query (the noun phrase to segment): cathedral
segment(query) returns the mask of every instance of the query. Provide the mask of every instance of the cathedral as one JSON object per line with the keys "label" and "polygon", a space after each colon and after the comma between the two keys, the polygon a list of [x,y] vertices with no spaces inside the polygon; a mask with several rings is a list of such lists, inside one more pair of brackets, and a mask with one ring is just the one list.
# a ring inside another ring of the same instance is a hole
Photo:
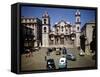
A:
{"label": "cathedral", "polygon": [[52,47],[56,46],[61,47],[61,46],[65,46],[69,47],[74,46],[79,47],[80,45],[80,23],[81,25],[80,20],[80,13],[78,9],[75,14],[75,16],[76,20],[75,25],[73,25],[68,22],[63,20],[59,21],[58,22],[54,24],[53,28],[51,30],[50,23],[50,18],[47,12],[44,13],[42,17],[42,46],[45,47],[54,46]]}
{"label": "cathedral", "polygon": [[49,12],[45,12],[42,16],[42,19],[31,17],[25,18],[27,17],[21,17],[21,22],[22,26],[25,26],[32,29],[32,33],[34,36],[34,47],[38,46],[41,47],[60,47],[64,46],[69,48],[76,47],[80,47],[80,32],[81,34],[80,25],[81,25],[80,18],[80,11],[78,10],[76,10],[75,17],[75,22],[76,23],[72,24],[70,22],[62,20],[60,20],[53,25],[50,25],[51,21],[50,23],[50,17],[48,13]]}

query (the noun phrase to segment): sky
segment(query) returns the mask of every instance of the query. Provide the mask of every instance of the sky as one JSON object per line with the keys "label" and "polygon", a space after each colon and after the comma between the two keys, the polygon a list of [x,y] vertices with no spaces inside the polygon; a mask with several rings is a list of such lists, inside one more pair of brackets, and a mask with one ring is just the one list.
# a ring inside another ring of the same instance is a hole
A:
{"label": "sky", "polygon": [[[75,24],[75,14],[77,9],[73,9],[65,8],[55,8],[41,7],[36,7],[28,6],[25,6],[21,7],[21,16],[28,17],[36,17],[40,19],[42,19],[42,15],[46,12],[44,11],[47,11],[50,17],[50,22],[51,26],[54,26],[55,23],[60,21],[63,20],[67,22],[70,22],[71,24]],[[90,10],[84,9],[86,10],[83,9],[78,9],[79,10],[80,10],[81,16],[80,21],[81,19],[81,28],[85,23],[90,22],[95,22],[95,10]]]}

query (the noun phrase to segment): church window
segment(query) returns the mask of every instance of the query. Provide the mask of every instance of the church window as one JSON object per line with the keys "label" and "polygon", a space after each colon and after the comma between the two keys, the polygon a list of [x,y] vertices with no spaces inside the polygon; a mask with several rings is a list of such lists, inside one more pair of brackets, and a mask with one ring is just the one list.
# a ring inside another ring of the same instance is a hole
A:
{"label": "church window", "polygon": [[46,19],[44,19],[44,24],[46,24]]}
{"label": "church window", "polygon": [[46,32],[46,27],[44,27],[44,32]]}
{"label": "church window", "polygon": [[57,32],[58,34],[58,30],[57,28]]}
{"label": "church window", "polygon": [[53,38],[53,36],[50,37]]}
{"label": "church window", "polygon": [[58,37],[57,39],[57,44],[58,42]]}
{"label": "church window", "polygon": [[61,27],[62,29],[62,33],[63,31],[63,26]]}
{"label": "church window", "polygon": [[77,27],[77,30],[79,30],[79,27]]}
{"label": "church window", "polygon": [[77,18],[77,22],[79,22],[79,18]]}

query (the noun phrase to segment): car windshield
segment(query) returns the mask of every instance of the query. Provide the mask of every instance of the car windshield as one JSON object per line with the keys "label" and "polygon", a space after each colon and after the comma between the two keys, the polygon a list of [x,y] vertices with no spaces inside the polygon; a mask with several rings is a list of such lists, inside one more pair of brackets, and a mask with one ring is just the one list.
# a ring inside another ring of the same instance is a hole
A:
{"label": "car windshield", "polygon": [[53,64],[55,62],[52,60],[48,60],[48,64]]}
{"label": "car windshield", "polygon": [[61,60],[61,62],[64,62],[64,60]]}

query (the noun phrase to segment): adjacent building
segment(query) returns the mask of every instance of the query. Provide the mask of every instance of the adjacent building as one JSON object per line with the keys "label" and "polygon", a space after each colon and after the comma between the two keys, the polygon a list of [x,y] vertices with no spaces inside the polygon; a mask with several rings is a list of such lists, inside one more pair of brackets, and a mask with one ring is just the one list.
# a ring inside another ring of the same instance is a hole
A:
{"label": "adjacent building", "polygon": [[34,38],[33,37],[34,40],[34,45],[35,47],[40,45],[42,42],[42,22],[39,18],[31,17],[21,17],[21,22],[22,26],[24,26],[32,29],[32,34],[33,32]]}
{"label": "adjacent building", "polygon": [[[90,43],[92,42],[95,35],[94,31],[95,33],[96,31],[95,32],[96,23],[94,22],[89,22],[91,23],[87,23],[82,27],[81,32],[81,36],[85,36],[80,40],[83,40],[84,37],[86,39],[83,41],[82,42],[83,46],[84,44],[83,50],[84,48],[84,52],[91,52],[89,51],[90,49]],[[96,39],[95,38],[95,40],[96,40]]]}

